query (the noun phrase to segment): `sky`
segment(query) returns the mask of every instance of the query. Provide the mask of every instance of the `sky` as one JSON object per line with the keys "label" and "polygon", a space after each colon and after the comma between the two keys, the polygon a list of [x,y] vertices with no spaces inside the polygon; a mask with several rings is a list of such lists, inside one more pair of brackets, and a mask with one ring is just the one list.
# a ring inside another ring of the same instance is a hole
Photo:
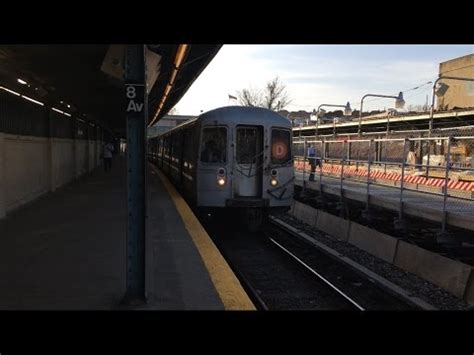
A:
{"label": "sky", "polygon": [[[278,76],[285,85],[291,102],[285,109],[292,111],[304,110],[311,111],[321,104],[345,104],[349,101],[353,109],[359,109],[362,96],[369,93],[387,95],[396,95],[403,90],[406,105],[425,105],[427,94],[430,103],[432,84],[425,84],[438,78],[439,63],[462,56],[474,53],[474,45],[224,45],[176,106],[178,115],[195,115],[219,107],[237,103],[229,99],[228,95],[237,96],[237,91],[247,88],[262,89],[268,81]],[[366,98],[364,102],[364,110],[382,110],[386,108],[394,107],[394,99]]]}

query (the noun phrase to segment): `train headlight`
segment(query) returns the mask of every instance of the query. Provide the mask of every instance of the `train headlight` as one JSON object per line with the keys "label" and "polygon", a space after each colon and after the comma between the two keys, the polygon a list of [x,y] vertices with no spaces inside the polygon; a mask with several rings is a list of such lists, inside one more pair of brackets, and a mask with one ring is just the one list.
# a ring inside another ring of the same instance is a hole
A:
{"label": "train headlight", "polygon": [[278,175],[278,171],[276,169],[272,169],[271,174],[272,177],[276,177]]}
{"label": "train headlight", "polygon": [[225,168],[219,168],[217,172],[217,184],[220,186],[224,186],[226,182],[226,172]]}
{"label": "train headlight", "polygon": [[275,178],[271,178],[271,181],[270,182],[272,186],[277,186],[278,184],[278,180]]}

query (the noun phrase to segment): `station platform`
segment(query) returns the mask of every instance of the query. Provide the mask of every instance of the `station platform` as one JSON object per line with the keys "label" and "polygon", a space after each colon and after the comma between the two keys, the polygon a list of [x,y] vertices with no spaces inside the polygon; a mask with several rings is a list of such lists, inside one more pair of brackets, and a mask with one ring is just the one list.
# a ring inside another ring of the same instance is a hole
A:
{"label": "station platform", "polygon": [[[403,195],[403,213],[415,217],[423,218],[431,221],[441,223],[443,216],[443,196],[434,195],[412,190],[404,190]],[[474,230],[474,204],[472,200],[449,197],[446,203],[446,224],[469,230]],[[370,203],[383,208],[397,212],[400,207],[400,189],[392,186],[387,186],[372,184],[370,186]],[[342,194],[346,198],[365,203],[367,200],[367,186],[365,182],[361,182],[345,179],[343,179]],[[340,197],[341,193],[341,184],[339,178],[330,176],[323,176],[321,179],[321,187],[324,192]],[[305,180],[306,187],[315,191],[320,191],[320,175],[315,176],[315,181],[308,181],[309,173],[303,178],[302,172],[297,171],[295,174],[295,185],[302,187]]]}
{"label": "station platform", "polygon": [[[100,168],[95,169],[92,173],[57,190],[8,215],[0,221],[0,257],[2,264],[0,271],[0,310],[111,310],[122,309],[120,303],[126,291],[126,162],[123,157],[115,157],[111,173],[106,173]],[[255,310],[254,306],[220,253],[180,195],[159,171],[151,167],[148,182],[148,209],[146,247],[146,281],[147,304],[138,309],[154,310]]]}

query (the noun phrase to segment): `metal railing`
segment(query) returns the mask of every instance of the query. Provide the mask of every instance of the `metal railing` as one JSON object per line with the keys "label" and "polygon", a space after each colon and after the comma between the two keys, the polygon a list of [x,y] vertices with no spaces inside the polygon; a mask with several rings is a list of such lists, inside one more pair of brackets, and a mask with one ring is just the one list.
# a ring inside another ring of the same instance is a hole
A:
{"label": "metal railing", "polygon": [[[442,212],[441,231],[445,232],[448,213],[474,214],[474,134],[469,131],[449,132],[458,134],[445,136],[356,139],[346,139],[349,137],[314,138],[306,137],[302,139],[294,138],[294,157],[296,170],[302,172],[303,187],[306,187],[307,176],[311,169],[306,153],[309,143],[316,147],[316,156],[322,161],[322,167],[317,167],[313,173],[319,177],[319,191],[323,183],[323,177],[331,180],[335,186],[339,185],[342,197],[345,185],[352,184],[352,187],[364,186],[367,196],[365,209],[369,209],[373,186],[385,187],[399,190],[399,219],[404,217],[404,203],[409,199],[424,198],[416,193],[432,196],[431,202]],[[338,184],[332,179],[339,179]]]}

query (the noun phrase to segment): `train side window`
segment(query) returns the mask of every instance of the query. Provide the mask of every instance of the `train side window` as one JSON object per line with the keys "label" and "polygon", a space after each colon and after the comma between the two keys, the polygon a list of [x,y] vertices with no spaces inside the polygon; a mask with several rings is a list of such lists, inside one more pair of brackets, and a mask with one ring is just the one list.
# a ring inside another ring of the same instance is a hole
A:
{"label": "train side window", "polygon": [[165,158],[168,159],[170,155],[170,136],[167,136],[165,139]]}
{"label": "train side window", "polygon": [[189,128],[184,128],[183,131],[183,136],[184,148],[183,146],[184,151],[183,158],[184,162],[186,162],[189,160],[189,156],[190,146],[189,147],[190,142],[189,135],[190,135]]}
{"label": "train side window", "polygon": [[193,146],[194,142],[193,137],[194,139],[193,132],[193,127],[189,127],[184,130],[184,136],[185,134],[184,141],[184,150],[185,148],[184,156],[184,160],[189,164],[193,159],[193,153],[195,152],[195,148]]}
{"label": "train side window", "polygon": [[271,160],[273,164],[284,164],[291,160],[291,146],[290,131],[281,129],[272,129],[272,148],[271,155],[272,159]]}
{"label": "train side window", "polygon": [[203,128],[201,151],[201,162],[208,163],[226,163],[227,128],[221,127],[213,127],[211,128]]}
{"label": "train side window", "polygon": [[173,161],[179,164],[180,162],[182,151],[182,143],[183,133],[181,129],[180,131],[173,135],[173,142],[172,153]]}

